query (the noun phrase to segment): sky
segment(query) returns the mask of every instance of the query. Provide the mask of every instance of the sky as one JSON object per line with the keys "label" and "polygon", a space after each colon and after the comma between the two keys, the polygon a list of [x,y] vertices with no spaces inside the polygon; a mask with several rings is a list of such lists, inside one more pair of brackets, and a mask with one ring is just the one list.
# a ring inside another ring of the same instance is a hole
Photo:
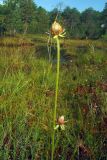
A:
{"label": "sky", "polygon": [[86,9],[87,8],[91,7],[96,10],[102,11],[104,7],[106,2],[107,2],[107,0],[35,0],[35,1],[37,5],[37,6],[41,6],[45,8],[45,9],[49,11],[53,9],[57,6],[58,3],[63,3],[63,8],[67,6],[72,7],[70,8],[74,8],[74,7],[78,9],[80,11],[82,11]]}
{"label": "sky", "polygon": [[[78,9],[80,11],[82,11],[86,9],[87,8],[91,7],[96,10],[101,11],[103,10],[104,6],[107,1],[107,0],[34,0],[37,5],[37,6],[41,6],[45,8],[46,10],[50,11],[56,7],[57,7],[59,3],[62,4],[60,3],[64,4],[60,6],[62,6],[62,8],[66,8],[64,7],[68,6],[72,8],[74,8],[74,7]],[[0,0],[0,3],[4,2],[2,1],[4,0]]]}

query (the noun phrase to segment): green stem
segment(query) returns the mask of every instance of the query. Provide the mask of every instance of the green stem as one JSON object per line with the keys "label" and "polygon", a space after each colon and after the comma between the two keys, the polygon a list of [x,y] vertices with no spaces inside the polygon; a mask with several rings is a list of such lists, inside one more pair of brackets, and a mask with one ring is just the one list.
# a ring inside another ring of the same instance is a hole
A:
{"label": "green stem", "polygon": [[58,37],[56,37],[57,47],[57,67],[56,82],[55,97],[55,104],[54,108],[53,123],[53,127],[52,142],[52,151],[51,160],[55,159],[54,158],[55,143],[55,129],[54,129],[56,125],[56,115],[57,107],[58,97],[59,83],[59,75],[60,61],[60,43]]}

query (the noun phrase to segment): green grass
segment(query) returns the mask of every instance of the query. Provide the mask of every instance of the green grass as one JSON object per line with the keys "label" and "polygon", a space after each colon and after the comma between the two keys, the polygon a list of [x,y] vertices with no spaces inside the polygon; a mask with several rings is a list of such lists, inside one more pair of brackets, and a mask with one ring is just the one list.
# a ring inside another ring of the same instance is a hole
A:
{"label": "green grass", "polygon": [[27,37],[27,38],[22,35],[18,35],[15,37],[1,37],[0,40],[0,46],[5,46],[12,47],[17,46],[15,47],[20,46],[30,46],[34,45],[32,41],[31,42],[31,38]]}
{"label": "green grass", "polygon": [[[55,86],[56,67],[56,63],[48,61],[48,54],[46,46],[46,39],[41,38],[41,42],[33,41],[34,46],[11,47],[0,47],[0,160],[6,160],[10,159],[19,160],[51,160],[51,145],[53,113],[54,106]],[[87,44],[87,50],[80,50],[75,46],[80,46],[82,41],[72,41],[68,40],[64,43],[62,40],[62,49],[61,53],[71,55],[72,59],[72,64],[69,60],[61,63],[60,73],[59,92],[58,103],[57,118],[63,114],[68,121],[66,124],[66,130],[64,131],[57,130],[55,134],[55,160],[69,160],[84,159],[102,160],[107,158],[106,150],[107,144],[107,78],[107,56],[106,51],[95,48],[94,52],[92,47],[90,47],[90,43]],[[101,41],[95,44],[102,47]],[[31,43],[35,38],[35,36],[31,38],[29,34]],[[57,50],[53,50],[53,54],[55,54]],[[105,43],[104,45],[106,49]]]}

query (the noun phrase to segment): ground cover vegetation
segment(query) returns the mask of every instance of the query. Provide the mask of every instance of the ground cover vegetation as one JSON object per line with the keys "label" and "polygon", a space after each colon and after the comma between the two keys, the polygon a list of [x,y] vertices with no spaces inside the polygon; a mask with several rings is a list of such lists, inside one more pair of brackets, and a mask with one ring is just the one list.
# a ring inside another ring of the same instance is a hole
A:
{"label": "ground cover vegetation", "polygon": [[[56,64],[56,51],[55,47],[52,47],[51,61],[48,60],[47,43],[45,38],[41,37],[28,35],[28,38],[26,35],[25,41],[29,41],[34,42],[32,46],[23,45],[19,46],[4,46],[0,47],[0,120],[0,159],[12,159],[16,160],[19,159],[46,160],[51,160],[51,148],[52,132],[53,114],[55,90]],[[58,129],[55,133],[55,148],[54,159],[65,160],[78,159],[95,159],[102,160],[107,158],[106,150],[107,146],[107,66],[107,55],[106,53],[107,47],[105,42],[95,41],[74,40],[67,40],[66,43],[63,39],[61,42],[61,63],[60,70],[59,91],[58,100],[57,117],[64,115],[66,123],[64,131]],[[38,43],[35,41],[39,39]],[[102,48],[98,46],[105,46]]]}

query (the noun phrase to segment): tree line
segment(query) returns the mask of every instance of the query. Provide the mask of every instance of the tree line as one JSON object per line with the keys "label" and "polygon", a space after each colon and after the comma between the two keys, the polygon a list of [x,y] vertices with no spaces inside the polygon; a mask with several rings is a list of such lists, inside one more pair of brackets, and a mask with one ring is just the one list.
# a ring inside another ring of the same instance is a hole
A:
{"label": "tree line", "polygon": [[97,11],[92,8],[87,9],[82,12],[80,12],[75,8],[66,7],[63,11],[60,11],[56,8],[49,12],[47,11],[43,8],[36,5],[33,0],[4,0],[3,4],[0,4],[0,36],[9,35],[16,35],[16,33],[25,34],[29,33],[32,34],[43,34],[49,30],[50,26],[55,19],[55,18],[58,13],[58,20],[62,23],[66,30],[68,36],[74,38],[78,38],[82,39],[84,38],[97,39],[103,37],[107,37],[107,2],[102,12]]}

